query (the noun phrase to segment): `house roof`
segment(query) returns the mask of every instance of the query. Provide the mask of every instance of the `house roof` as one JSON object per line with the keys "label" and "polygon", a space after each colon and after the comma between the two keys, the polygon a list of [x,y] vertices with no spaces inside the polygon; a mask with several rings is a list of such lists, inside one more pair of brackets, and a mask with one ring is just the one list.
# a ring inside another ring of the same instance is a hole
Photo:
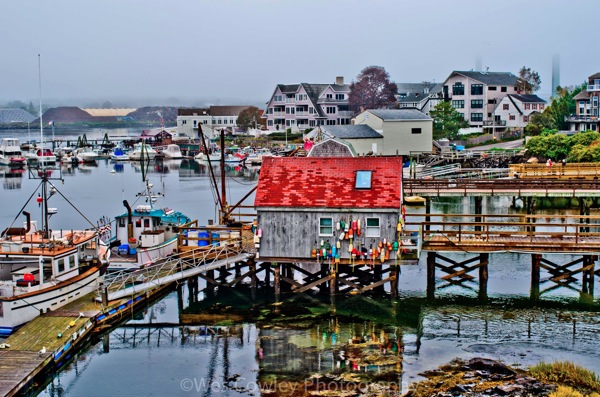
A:
{"label": "house roof", "polygon": [[521,102],[526,103],[546,103],[546,101],[540,98],[536,95],[512,94],[507,95]]}
{"label": "house roof", "polygon": [[238,116],[240,112],[250,107],[251,106],[210,106],[210,115],[213,116]]}
{"label": "house roof", "polygon": [[[255,201],[255,207],[289,207],[312,208],[395,208],[399,209],[401,204],[401,187],[402,157],[358,157],[354,158],[344,157],[267,157],[263,159]],[[372,170],[372,189],[355,189],[356,170]]]}
{"label": "house roof", "polygon": [[451,77],[455,74],[459,74],[464,76],[478,81],[484,84],[489,85],[511,86],[515,86],[517,84],[518,78],[517,76],[509,72],[497,72],[475,71],[453,71],[450,77]]}
{"label": "house roof", "polygon": [[596,73],[590,76],[589,75],[589,79],[600,79],[600,73]]}
{"label": "house roof", "polygon": [[384,120],[384,121],[391,120],[389,121],[398,120],[432,120],[432,118],[428,116],[424,113],[416,109],[370,109],[365,111],[367,111]]}
{"label": "house roof", "polygon": [[572,98],[575,100],[588,100],[589,98],[589,92],[586,91],[588,90],[583,89],[582,91]]}
{"label": "house roof", "polygon": [[341,125],[323,126],[319,127],[327,134],[341,139],[356,139],[379,138],[383,138],[383,135],[374,130],[368,125],[360,124],[362,125]]}

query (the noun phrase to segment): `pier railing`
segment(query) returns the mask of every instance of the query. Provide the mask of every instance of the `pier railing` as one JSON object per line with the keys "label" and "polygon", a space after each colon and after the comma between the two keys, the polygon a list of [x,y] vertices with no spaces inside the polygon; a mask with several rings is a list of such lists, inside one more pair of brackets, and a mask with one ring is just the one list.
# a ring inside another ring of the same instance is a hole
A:
{"label": "pier railing", "polygon": [[490,252],[523,251],[577,253],[594,253],[600,251],[600,216],[554,215],[550,217],[543,215],[507,215],[415,214],[408,214],[406,228],[410,230],[420,230],[420,245],[423,251],[434,250],[455,251]]}
{"label": "pier railing", "polygon": [[514,164],[509,166],[510,176],[517,178],[542,178],[567,179],[571,178],[592,179],[596,179],[597,180],[600,175],[600,163],[568,163],[564,164],[560,163],[554,163],[553,165],[539,164]]}
{"label": "pier railing", "polygon": [[[154,264],[147,266],[132,272],[125,270],[113,273],[106,274],[98,292],[98,296],[106,292],[109,296],[109,300],[111,294],[128,289],[133,293],[140,292],[155,286],[157,287],[166,283],[175,281],[174,275],[178,273],[183,277],[183,271],[195,268],[200,268],[218,260],[234,257],[242,253],[242,248],[240,244],[230,243],[225,243],[218,245],[211,245],[204,247],[196,247],[196,249],[188,250],[177,255],[159,261]],[[140,286],[139,290],[135,290],[138,285]]]}

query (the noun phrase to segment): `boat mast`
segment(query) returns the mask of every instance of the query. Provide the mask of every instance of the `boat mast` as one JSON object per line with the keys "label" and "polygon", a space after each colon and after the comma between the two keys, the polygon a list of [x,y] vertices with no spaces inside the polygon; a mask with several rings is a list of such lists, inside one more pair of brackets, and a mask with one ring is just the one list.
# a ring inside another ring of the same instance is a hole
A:
{"label": "boat mast", "polygon": [[221,166],[221,198],[222,196],[220,215],[221,220],[220,224],[225,224],[229,217],[225,215],[227,211],[226,187],[225,172],[225,147],[224,130],[222,127],[220,136],[221,154],[220,164]]}
{"label": "boat mast", "polygon": [[48,182],[45,166],[43,130],[43,124],[42,101],[42,93],[41,70],[41,55],[38,53],[38,67],[39,89],[39,113],[40,135],[41,166],[40,170],[41,172],[42,184],[42,202],[40,203],[42,208],[42,233],[44,238],[48,238],[49,226],[47,183]]}

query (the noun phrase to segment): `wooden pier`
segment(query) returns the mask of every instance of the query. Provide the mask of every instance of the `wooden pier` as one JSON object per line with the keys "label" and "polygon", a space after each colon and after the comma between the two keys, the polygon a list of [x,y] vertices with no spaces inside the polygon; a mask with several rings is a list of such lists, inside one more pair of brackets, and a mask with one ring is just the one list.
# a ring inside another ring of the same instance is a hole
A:
{"label": "wooden pier", "polygon": [[35,380],[41,375],[54,368],[56,364],[61,363],[71,355],[77,345],[88,338],[93,329],[93,320],[102,310],[100,304],[93,302],[92,295],[87,295],[55,311],[47,313],[38,317],[26,324],[15,333],[7,338],[5,344],[11,346],[0,350],[0,395],[7,396],[13,396],[35,387]]}

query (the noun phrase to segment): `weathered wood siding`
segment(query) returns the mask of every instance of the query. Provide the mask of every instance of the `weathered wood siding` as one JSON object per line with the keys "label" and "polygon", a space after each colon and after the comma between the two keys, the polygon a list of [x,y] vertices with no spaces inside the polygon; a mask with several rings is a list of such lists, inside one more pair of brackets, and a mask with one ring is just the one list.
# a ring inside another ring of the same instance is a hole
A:
{"label": "weathered wood siding", "polygon": [[[335,230],[336,223],[344,218],[346,222],[351,219],[361,219],[361,236],[354,240],[354,247],[358,244],[367,248],[385,239],[393,242],[396,238],[396,230],[399,217],[399,210],[394,209],[377,211],[371,210],[366,211],[329,209],[325,210],[303,209],[290,210],[272,209],[262,209],[257,209],[258,217],[258,227],[262,229],[262,235],[259,252],[260,257],[268,257],[311,258],[311,252],[315,242],[319,246],[321,239],[334,245],[339,237],[339,231]],[[365,237],[366,226],[364,226],[366,218],[380,218],[380,238]],[[319,218],[333,218],[335,236],[319,236]],[[351,258],[348,250],[349,240],[343,240],[340,249],[340,258]]]}
{"label": "weathered wood siding", "polygon": [[333,139],[328,140],[314,146],[310,152],[310,157],[355,157],[349,147]]}

